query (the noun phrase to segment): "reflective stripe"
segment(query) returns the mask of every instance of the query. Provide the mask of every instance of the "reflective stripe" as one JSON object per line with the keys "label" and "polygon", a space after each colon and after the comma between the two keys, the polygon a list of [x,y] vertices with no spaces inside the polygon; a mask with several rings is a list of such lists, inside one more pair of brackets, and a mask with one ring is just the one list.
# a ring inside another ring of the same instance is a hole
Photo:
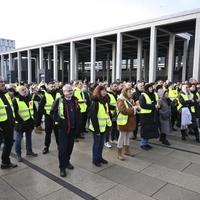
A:
{"label": "reflective stripe", "polygon": [[[120,112],[117,118],[117,125],[118,125],[122,126],[127,124],[128,120],[128,115],[125,115],[121,113]],[[124,101],[125,106],[128,110],[128,105],[125,99]]]}
{"label": "reflective stripe", "polygon": [[[144,96],[146,103],[147,104],[151,105],[152,103],[151,99],[150,98],[146,93],[142,93],[143,97]],[[145,109],[141,107],[140,114],[148,114],[152,112],[152,110],[150,109]],[[157,100],[157,97],[156,98]]]}
{"label": "reflective stripe", "polygon": [[[108,105],[107,103],[105,107],[102,103],[99,102],[98,105],[98,110],[97,114],[99,129],[100,129],[100,133],[104,133],[106,130],[107,125],[109,127],[113,126],[112,125],[112,123],[108,113],[109,111]],[[92,131],[94,131],[94,128],[92,123],[90,119],[89,124],[89,129]]]}

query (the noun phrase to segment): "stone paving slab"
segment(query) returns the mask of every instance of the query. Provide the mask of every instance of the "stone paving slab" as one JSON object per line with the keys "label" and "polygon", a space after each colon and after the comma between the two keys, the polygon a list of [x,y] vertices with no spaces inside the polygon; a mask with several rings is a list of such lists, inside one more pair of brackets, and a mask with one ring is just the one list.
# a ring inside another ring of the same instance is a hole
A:
{"label": "stone paving slab", "polygon": [[104,177],[109,179],[115,182],[119,183],[128,187],[139,192],[147,195],[150,196],[153,194],[166,184],[166,182],[160,180],[140,173],[135,172],[137,171],[130,170],[121,166],[115,166],[105,169],[98,173],[99,174]]}
{"label": "stone paving slab", "polygon": [[145,195],[139,193],[131,189],[119,184],[108,191],[97,197],[100,200],[134,200],[154,200],[154,199]]}
{"label": "stone paving slab", "polygon": [[179,170],[174,170],[164,167],[154,164],[142,171],[142,173],[167,182],[184,188],[198,193],[200,192],[200,177],[195,176],[187,174],[183,172],[177,171]]}
{"label": "stone paving slab", "polygon": [[48,195],[43,197],[44,198],[40,198],[40,200],[66,200],[64,199],[69,200],[83,200],[83,198],[82,198],[70,191],[64,188],[62,189],[61,189]]}
{"label": "stone paving slab", "polygon": [[3,180],[0,177],[0,199],[3,200],[25,200],[25,198],[24,198],[10,186]]}
{"label": "stone paving slab", "polygon": [[153,195],[153,199],[154,198],[158,200],[199,200],[200,198],[200,194],[198,193],[193,192],[171,184],[167,184],[167,185],[163,187],[160,191]]}
{"label": "stone paving slab", "polygon": [[14,188],[17,192],[21,194],[26,198],[30,200],[37,199],[43,197],[43,196],[58,190],[62,188],[61,186],[40,174],[33,170],[29,168],[30,169],[25,169],[9,175],[3,176],[2,179]]}

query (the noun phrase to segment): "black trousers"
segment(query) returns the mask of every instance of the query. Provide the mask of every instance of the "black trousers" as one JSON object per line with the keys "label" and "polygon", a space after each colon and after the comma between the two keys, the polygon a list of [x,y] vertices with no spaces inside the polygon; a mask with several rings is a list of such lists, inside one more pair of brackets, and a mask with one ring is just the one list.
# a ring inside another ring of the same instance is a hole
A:
{"label": "black trousers", "polygon": [[58,139],[58,129],[57,125],[54,124],[53,119],[49,116],[45,116],[45,141],[44,143],[45,147],[49,148],[51,141],[51,135],[53,130],[54,132],[54,133],[57,145],[59,144]]}
{"label": "black trousers", "polygon": [[71,155],[73,150],[74,144],[74,139],[76,134],[75,129],[71,129],[69,133],[67,133],[65,129],[59,127],[58,130],[59,148],[58,147],[59,151],[58,155],[59,161],[59,168],[62,169],[66,169],[67,166],[70,160]]}
{"label": "black trousers", "polygon": [[5,130],[1,131],[0,135],[1,134],[4,141],[4,143],[2,155],[1,160],[2,158],[2,164],[10,164],[10,156],[13,144],[14,139],[13,137],[14,133],[14,129],[12,126],[9,130]]}
{"label": "black trousers", "polygon": [[137,137],[138,129],[139,124],[140,120],[139,114],[136,114],[136,126],[134,131],[133,132],[133,136],[136,138]]}

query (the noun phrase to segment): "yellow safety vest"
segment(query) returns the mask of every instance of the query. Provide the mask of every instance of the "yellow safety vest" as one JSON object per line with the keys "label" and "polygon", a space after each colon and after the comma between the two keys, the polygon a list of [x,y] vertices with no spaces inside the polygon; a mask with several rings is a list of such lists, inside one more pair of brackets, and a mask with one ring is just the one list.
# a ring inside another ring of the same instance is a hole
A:
{"label": "yellow safety vest", "polygon": [[59,98],[58,109],[58,114],[60,118],[65,119],[64,113],[64,109],[63,100],[62,98]]}
{"label": "yellow safety vest", "polygon": [[[189,99],[187,95],[181,93],[180,95],[183,97],[184,101],[188,101]],[[178,105],[177,110],[180,110],[183,106],[179,100],[178,101]],[[195,107],[193,106],[191,106],[191,112],[194,113],[195,113]],[[193,97],[193,94],[192,95]]]}
{"label": "yellow safety vest", "polygon": [[[152,100],[150,98],[146,93],[142,93],[142,94],[145,98],[146,104],[152,104]],[[145,109],[141,107],[141,109],[139,113],[142,114],[148,114],[152,112],[152,110],[150,109]],[[157,101],[157,96],[156,99]]]}
{"label": "yellow safety vest", "polygon": [[78,99],[78,103],[80,108],[80,111],[81,113],[86,112],[87,106],[86,102],[82,102],[86,100],[85,97],[84,92],[82,92],[79,88],[75,87],[74,90],[74,96]]}
{"label": "yellow safety vest", "polygon": [[31,101],[33,100],[29,101],[29,106],[27,106],[27,105],[24,101],[20,101],[19,97],[18,99],[17,97],[16,100],[18,107],[18,113],[20,117],[21,117],[23,121],[26,121],[30,119],[31,117],[33,120],[34,116],[33,105],[33,101]]}
{"label": "yellow safety vest", "polygon": [[[122,126],[127,124],[128,120],[128,115],[125,115],[121,113],[120,112],[117,118],[117,125],[118,125]],[[126,101],[124,99],[125,107],[128,108],[128,105]]]}
{"label": "yellow safety vest", "polygon": [[[6,106],[0,97],[0,122],[3,122],[7,120],[8,118],[7,111],[6,110],[7,104]],[[11,98],[7,92],[6,94],[4,94],[7,100],[11,107],[13,115],[13,117],[15,117],[14,110]]]}
{"label": "yellow safety vest", "polygon": [[[109,105],[117,107],[115,106],[117,106],[117,102],[113,94],[109,93],[107,93],[110,98],[110,100]],[[115,110],[111,110],[112,115],[116,110],[115,108]]]}
{"label": "yellow safety vest", "polygon": [[[50,111],[53,103],[54,103],[54,99],[52,95],[47,92],[46,91],[44,95],[46,99],[46,103],[44,108],[46,112],[47,115],[50,115]],[[56,93],[56,97],[55,100],[61,96],[60,93]]]}
{"label": "yellow safety vest", "polygon": [[168,91],[168,95],[170,99],[170,100],[174,101],[173,100],[177,99],[178,95],[178,93],[177,89],[175,89],[169,88]]}
{"label": "yellow safety vest", "polygon": [[[107,102],[106,105],[106,110],[103,104],[99,102],[98,105],[98,110],[97,115],[98,121],[100,132],[100,133],[104,133],[106,130],[107,125],[109,127],[113,126],[112,125],[112,123],[108,112],[109,110]],[[94,128],[92,123],[90,118],[89,125],[89,130],[93,131],[94,133]]]}

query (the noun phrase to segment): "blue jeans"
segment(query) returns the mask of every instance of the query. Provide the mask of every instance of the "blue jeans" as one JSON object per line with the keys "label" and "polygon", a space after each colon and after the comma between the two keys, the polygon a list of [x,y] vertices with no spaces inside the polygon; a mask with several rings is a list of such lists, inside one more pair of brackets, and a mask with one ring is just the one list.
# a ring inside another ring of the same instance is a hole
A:
{"label": "blue jeans", "polygon": [[[21,156],[21,143],[23,136],[23,134],[24,132],[16,131],[16,135],[15,146],[15,150],[17,154],[17,155]],[[32,130],[29,130],[25,132],[26,139],[26,149],[27,153],[33,152],[32,151]]]}
{"label": "blue jeans", "polygon": [[97,161],[101,159],[102,158],[102,154],[104,145],[104,142],[105,134],[100,133],[100,134],[93,133],[93,140],[94,138],[93,143],[93,161]]}
{"label": "blue jeans", "polygon": [[141,138],[140,145],[141,146],[148,145],[149,144],[149,140],[147,139]]}

